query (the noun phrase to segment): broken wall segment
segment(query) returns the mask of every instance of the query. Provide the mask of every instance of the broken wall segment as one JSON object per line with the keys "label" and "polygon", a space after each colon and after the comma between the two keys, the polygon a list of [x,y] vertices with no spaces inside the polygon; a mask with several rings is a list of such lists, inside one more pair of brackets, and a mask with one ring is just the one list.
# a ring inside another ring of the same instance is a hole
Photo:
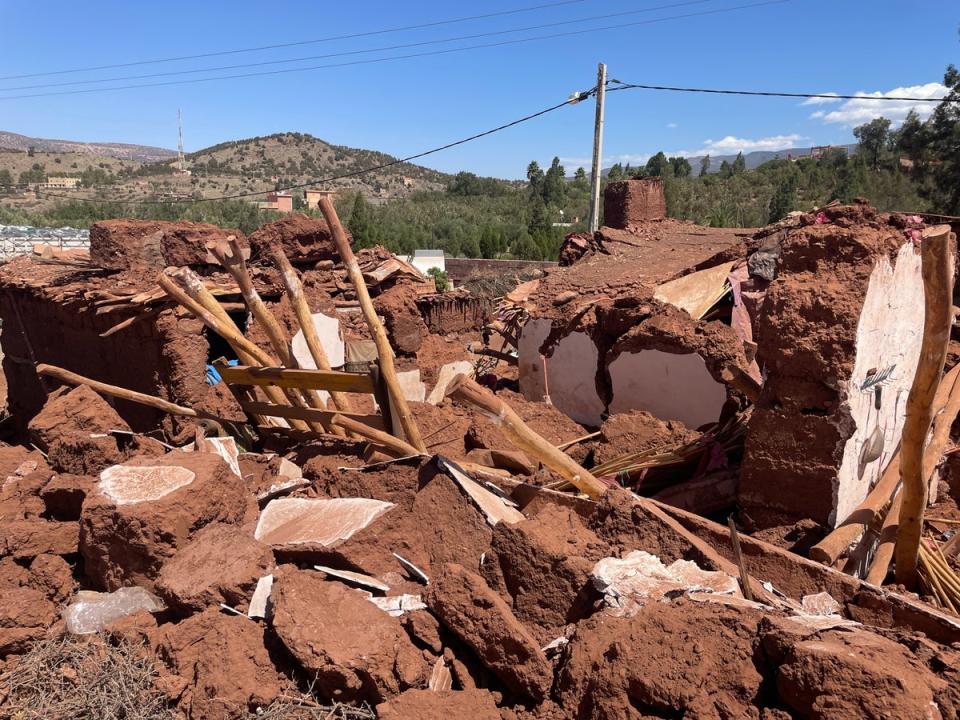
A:
{"label": "broken wall segment", "polygon": [[325,219],[309,217],[300,213],[293,213],[285,216],[279,220],[263,226],[252,233],[249,238],[252,260],[257,261],[268,261],[271,245],[278,245],[293,265],[311,265],[321,261],[335,261],[339,259],[331,233]]}
{"label": "broken wall segment", "polygon": [[227,230],[211,224],[185,221],[173,222],[145,220],[118,219],[102,221],[92,224],[90,230],[90,259],[95,266],[115,271],[128,270],[140,273],[155,273],[169,266],[191,266],[212,264],[217,261],[206,251],[206,243],[232,236],[237,238],[243,248],[247,248],[247,242],[240,230]]}
{"label": "broken wall segment", "polygon": [[740,504],[759,525],[772,525],[808,518],[833,526],[844,520],[876,482],[898,447],[906,410],[906,401],[918,361],[923,329],[924,295],[919,250],[889,216],[878,215],[867,205],[827,207],[819,217],[804,216],[801,225],[782,234],[777,278],[770,285],[755,325],[759,360],[768,374],[749,427],[739,493]]}
{"label": "broken wall segment", "polygon": [[656,177],[646,177],[612,182],[607,184],[604,193],[604,225],[621,230],[646,221],[665,218],[667,214],[662,178]]}

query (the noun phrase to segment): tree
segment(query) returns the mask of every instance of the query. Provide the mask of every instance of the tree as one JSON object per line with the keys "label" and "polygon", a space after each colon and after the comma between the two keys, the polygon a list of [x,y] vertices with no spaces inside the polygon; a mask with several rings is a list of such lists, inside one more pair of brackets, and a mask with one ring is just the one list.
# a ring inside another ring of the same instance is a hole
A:
{"label": "tree", "polygon": [[357,191],[350,216],[347,222],[348,228],[353,236],[354,241],[354,245],[358,248],[370,247],[376,244],[372,236],[371,219],[371,215],[369,206],[362,193]]}
{"label": "tree", "polygon": [[662,151],[649,158],[645,166],[645,171],[648,176],[661,177],[665,175],[672,175],[672,165]]}
{"label": "tree", "polygon": [[543,185],[545,177],[544,173],[536,161],[531,161],[527,169],[527,177],[529,185],[529,190],[531,198],[538,196],[542,198],[543,194]]}
{"label": "tree", "polygon": [[623,169],[621,163],[615,163],[609,170],[607,176],[607,181],[612,182],[617,181],[623,179],[624,175]]}
{"label": "tree", "polygon": [[574,174],[573,182],[572,184],[577,190],[586,191],[591,187],[586,173],[583,167],[578,167]]}
{"label": "tree", "polygon": [[546,204],[558,205],[562,205],[566,196],[565,168],[561,165],[558,157],[554,157],[552,161],[551,166],[546,172],[543,185],[543,199]]}
{"label": "tree", "polygon": [[915,110],[911,109],[908,113],[901,127],[893,134],[893,142],[897,151],[911,161],[916,170],[921,170],[925,159],[927,147],[930,139],[927,128],[921,120]]}
{"label": "tree", "polygon": [[542,259],[541,251],[529,233],[523,232],[512,245],[512,253],[516,259],[533,260],[538,260]]}
{"label": "tree", "polygon": [[479,241],[479,247],[481,256],[488,259],[495,258],[498,252],[497,235],[495,230],[489,226],[486,226],[481,233]]}
{"label": "tree", "polygon": [[710,167],[711,163],[710,155],[708,154],[701,158],[700,164],[700,168],[699,177],[703,177],[707,175]]}
{"label": "tree", "polygon": [[688,160],[683,157],[670,157],[669,161],[672,168],[672,175],[679,178],[688,177],[692,174],[692,168]]}
{"label": "tree", "polygon": [[480,245],[477,238],[473,236],[464,239],[461,245],[461,252],[468,258],[478,258],[482,256]]}
{"label": "tree", "polygon": [[939,104],[928,122],[929,138],[931,153],[939,162],[932,169],[932,177],[933,181],[929,195],[939,211],[956,215],[960,214],[960,72],[952,63],[946,70],[943,83],[949,90],[943,102]]}
{"label": "tree", "polygon": [[14,183],[12,175],[8,169],[2,169],[0,172],[0,187],[4,187],[8,188],[13,186]]}
{"label": "tree", "polygon": [[870,167],[877,171],[888,147],[891,121],[885,118],[879,117],[865,124],[854,128],[853,133],[859,144],[859,151],[864,154]]}
{"label": "tree", "polygon": [[548,215],[546,207],[541,198],[535,198],[531,205],[531,214],[527,229],[530,235],[533,236],[545,232],[549,233],[552,227]]}
{"label": "tree", "polygon": [[727,161],[723,160],[720,167],[719,173],[720,177],[726,179],[732,177],[733,171],[731,164]]}
{"label": "tree", "polygon": [[743,174],[746,170],[746,165],[744,157],[742,152],[738,152],[738,153],[732,165],[731,170],[733,175],[738,175]]}
{"label": "tree", "polygon": [[430,267],[426,274],[434,279],[435,288],[438,293],[443,293],[450,288],[449,276],[447,272],[437,267]]}
{"label": "tree", "polygon": [[776,185],[773,196],[770,203],[770,209],[768,222],[773,223],[778,221],[784,217],[792,210],[796,200],[797,179],[794,173],[788,168],[780,177]]}

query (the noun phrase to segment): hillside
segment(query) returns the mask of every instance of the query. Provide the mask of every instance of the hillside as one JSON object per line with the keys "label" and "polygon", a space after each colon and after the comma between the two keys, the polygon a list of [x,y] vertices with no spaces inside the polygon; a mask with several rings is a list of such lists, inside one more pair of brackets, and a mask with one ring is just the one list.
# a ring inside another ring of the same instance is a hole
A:
{"label": "hillside", "polygon": [[[46,150],[43,144],[33,144],[33,139],[10,133],[0,133],[0,173],[9,172],[14,183],[24,189],[51,176],[83,176],[86,187],[42,193],[40,199],[32,192],[9,193],[2,202],[29,210],[44,209],[64,199],[77,198],[131,202],[147,199],[190,199],[271,190],[278,186],[294,185],[329,176],[348,174],[392,161],[393,157],[380,152],[334,145],[309,135],[298,133],[284,133],[223,143],[186,155],[187,176],[176,173],[176,155],[156,148],[167,155],[162,160],[150,162],[119,158],[93,150],[117,148],[119,144],[93,144],[62,142],[69,152]],[[336,181],[323,187],[327,189],[360,191],[374,203],[408,196],[417,191],[443,189],[451,176],[424,167],[404,163],[386,169]],[[3,142],[16,147],[4,149]]]}
{"label": "hillside", "polygon": [[[774,151],[753,151],[743,155],[747,170],[753,170],[770,161],[780,159],[811,157],[813,148],[808,146],[803,148],[787,148]],[[723,162],[732,163],[737,158],[736,154],[728,155],[710,155],[710,166],[707,173],[714,174],[719,172]],[[698,174],[703,155],[686,157],[694,171]],[[851,156],[856,150],[856,144],[834,146],[834,147],[845,148]],[[601,175],[606,176],[611,168],[604,168]]]}
{"label": "hillside", "polygon": [[150,162],[164,160],[176,156],[176,151],[157,147],[122,143],[100,142],[85,142],[36,138],[0,130],[0,148],[26,152],[32,147],[37,151],[52,153],[69,153],[98,156],[141,162]]}

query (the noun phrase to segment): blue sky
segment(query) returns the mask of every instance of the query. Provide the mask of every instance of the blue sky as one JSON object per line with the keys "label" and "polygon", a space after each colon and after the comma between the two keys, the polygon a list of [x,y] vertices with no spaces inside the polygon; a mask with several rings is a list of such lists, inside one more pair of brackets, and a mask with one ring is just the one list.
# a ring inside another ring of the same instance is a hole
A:
{"label": "blue sky", "polygon": [[[955,0],[873,1],[799,0],[713,13],[759,0],[584,0],[515,14],[401,32],[266,51],[73,74],[0,80],[0,96],[177,80],[185,76],[54,88],[8,89],[30,85],[185,70],[349,52],[571,21],[555,27],[412,48],[209,73],[205,76],[308,66],[426,51],[614,25],[613,29],[532,42],[391,61],[231,80],[48,97],[0,99],[0,130],[50,138],[126,142],[176,147],[176,108],[183,108],[187,151],[228,140],[283,131],[304,131],[331,142],[404,156],[483,130],[556,103],[594,83],[597,61],[607,62],[610,77],[637,83],[851,94],[896,91],[936,95],[947,63],[960,63],[960,7]],[[11,76],[309,40],[543,5],[551,0],[497,0],[468,4],[369,0],[363,3],[295,2],[60,2],[28,3],[0,0],[0,20],[4,37],[0,75]],[[638,162],[659,150],[696,154],[852,142],[851,127],[870,118],[874,105],[862,101],[804,104],[800,100],[718,97],[632,90],[608,96],[604,164],[618,160]],[[531,158],[546,164],[557,154],[571,172],[591,156],[593,101],[569,107],[511,130],[425,159],[424,164],[445,171],[465,170],[503,177],[521,177]],[[907,107],[882,104],[895,121],[906,113]],[[581,20],[615,13],[631,13],[608,19]]]}

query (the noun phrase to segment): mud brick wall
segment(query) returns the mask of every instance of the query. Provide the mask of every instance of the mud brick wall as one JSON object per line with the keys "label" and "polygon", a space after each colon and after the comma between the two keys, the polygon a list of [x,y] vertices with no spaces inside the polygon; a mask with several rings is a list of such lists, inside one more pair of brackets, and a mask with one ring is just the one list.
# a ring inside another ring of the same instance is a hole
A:
{"label": "mud brick wall", "polygon": [[419,298],[416,302],[419,311],[430,332],[440,334],[476,331],[482,327],[492,309],[492,301],[488,298],[473,297],[469,293],[453,291],[446,293]]}
{"label": "mud brick wall", "polygon": [[[205,382],[205,366],[209,347],[197,320],[178,319],[171,310],[136,323],[106,338],[99,335],[130,315],[115,313],[97,315],[91,304],[85,301],[56,302],[39,290],[6,287],[0,295],[0,318],[3,322],[3,369],[8,381],[8,407],[20,432],[25,431],[27,423],[43,406],[47,394],[34,368],[34,362],[52,364],[100,381],[195,406],[201,406],[211,389]],[[145,431],[164,423],[172,429],[176,421],[153,409],[126,401],[110,399],[120,415],[134,430]],[[53,380],[46,380],[51,390],[57,385]]]}
{"label": "mud brick wall", "polygon": [[[833,527],[847,517],[878,479],[899,445],[907,398],[919,357],[924,313],[920,253],[900,230],[867,209],[841,208],[823,224],[797,228],[783,239],[779,274],[771,284],[757,320],[755,335],[759,347],[758,360],[768,376],[750,423],[740,487],[740,504],[759,526],[773,526],[809,517]],[[881,387],[879,410],[874,391],[862,389],[872,376],[892,367]]]}
{"label": "mud brick wall", "polygon": [[642,222],[666,217],[666,207],[662,181],[660,178],[641,178],[608,183],[604,193],[604,226],[623,229]]}
{"label": "mud brick wall", "polygon": [[540,261],[456,258],[446,258],[445,263],[446,271],[455,284],[459,284],[467,277],[475,272],[487,272],[508,273],[522,272],[534,269],[544,270],[558,266],[556,262]]}

